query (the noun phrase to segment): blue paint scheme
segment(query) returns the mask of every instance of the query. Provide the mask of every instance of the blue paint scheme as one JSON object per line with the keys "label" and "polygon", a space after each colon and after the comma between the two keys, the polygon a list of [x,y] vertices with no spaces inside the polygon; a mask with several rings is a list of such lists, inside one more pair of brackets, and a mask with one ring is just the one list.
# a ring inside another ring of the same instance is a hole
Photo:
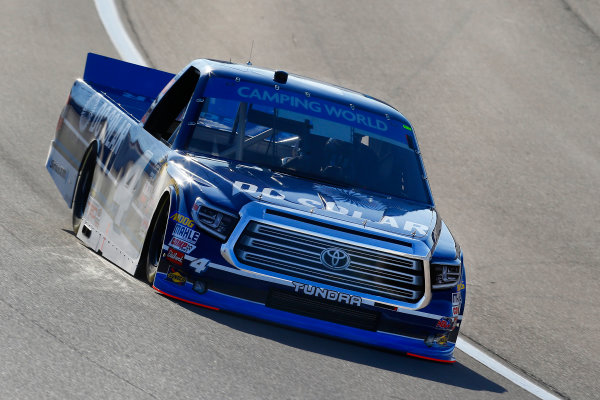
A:
{"label": "blue paint scheme", "polygon": [[204,294],[200,295],[192,291],[190,282],[181,287],[166,280],[166,274],[158,274],[155,283],[156,287],[172,296],[227,311],[269,321],[287,326],[372,346],[402,352],[408,352],[442,360],[453,360],[453,353],[455,345],[451,343],[444,347],[427,347],[422,339],[398,334],[368,331],[295,314],[266,307],[265,305],[216,292],[208,291]]}
{"label": "blue paint scheme", "polygon": [[175,75],[170,73],[117,60],[89,52],[87,57],[83,80],[99,92],[107,93],[109,98],[120,105],[138,120],[143,116],[152,101],[157,97],[160,92]]}
{"label": "blue paint scheme", "polygon": [[[78,171],[85,153],[91,148],[95,150],[96,160],[92,189],[77,238],[131,274],[136,273],[148,232],[161,199],[169,202],[169,218],[155,288],[177,298],[301,329],[370,345],[447,361],[453,359],[454,342],[459,331],[437,326],[439,319],[453,319],[460,326],[466,297],[465,276],[462,253],[444,222],[440,219],[433,202],[420,203],[358,188],[345,188],[292,176],[255,165],[208,155],[193,154],[184,150],[205,95],[217,92],[224,97],[250,95],[251,89],[226,93],[227,82],[241,81],[250,88],[274,87],[273,71],[207,60],[196,60],[175,75],[89,53],[83,80],[76,81],[60,118],[55,138],[52,142],[46,166],[67,204],[71,206]],[[314,235],[416,260],[423,265],[423,296],[414,302],[313,281],[305,277],[294,277],[242,263],[235,251],[236,242],[252,220]],[[360,298],[361,304],[355,308],[377,315],[377,330],[371,331],[279,310],[265,305],[271,292],[276,290],[296,296],[293,282],[308,285]],[[404,116],[390,106],[368,96],[290,74],[287,83],[278,85],[287,96],[309,96],[323,104],[352,106],[352,110],[364,116],[361,123],[375,130],[388,123],[399,124],[404,140],[418,152],[418,145],[411,126]],[[186,107],[173,113],[180,116],[180,124],[172,132],[152,131],[152,117],[165,110],[179,82],[194,76],[190,71],[198,73]],[[223,240],[201,224],[192,212],[196,199],[216,210],[240,219]],[[432,291],[429,275],[429,262],[462,265],[459,286]],[[191,247],[180,263],[165,257],[172,239],[178,235],[175,230],[187,232]],[[172,266],[185,275],[186,283],[180,285],[166,279]],[[449,333],[448,344],[425,344],[426,338]],[[208,282],[208,292],[199,295],[191,288],[196,279]],[[459,314],[455,315],[452,300],[460,292]],[[425,172],[419,156],[423,177]]]}
{"label": "blue paint scheme", "polygon": [[457,253],[457,248],[453,237],[448,228],[446,224],[442,220],[441,225],[440,237],[436,244],[435,249],[433,253],[433,259],[438,260],[447,260],[452,261],[457,259],[461,255]]}
{"label": "blue paint scheme", "polygon": [[[432,228],[436,221],[436,211],[429,206],[395,198],[389,198],[384,195],[360,189],[339,188],[271,171],[267,169],[258,170],[253,166],[235,161],[216,159],[210,157],[173,152],[170,156],[170,161],[177,164],[185,171],[193,171],[194,176],[212,184],[202,187],[202,193],[210,192],[206,195],[217,205],[236,212],[251,200],[258,200],[278,206],[307,212],[312,210],[312,214],[342,221],[353,224],[362,224],[366,221],[365,228],[374,228],[398,235],[413,237],[412,231],[403,229],[407,220]],[[409,246],[402,251],[424,256],[430,251],[431,241],[425,243],[426,247],[418,249],[424,242],[407,242]],[[395,218],[396,226],[379,222],[384,216]],[[331,210],[326,209],[320,197],[331,203]],[[243,182],[247,184],[240,188],[235,187],[235,182]],[[274,189],[269,193],[271,197],[264,195],[266,189]],[[428,235],[417,233],[415,237],[426,237],[430,239]],[[357,211],[362,213],[360,218],[352,216]],[[258,187],[255,192],[249,185]],[[304,205],[299,202],[304,202],[311,205]]]}

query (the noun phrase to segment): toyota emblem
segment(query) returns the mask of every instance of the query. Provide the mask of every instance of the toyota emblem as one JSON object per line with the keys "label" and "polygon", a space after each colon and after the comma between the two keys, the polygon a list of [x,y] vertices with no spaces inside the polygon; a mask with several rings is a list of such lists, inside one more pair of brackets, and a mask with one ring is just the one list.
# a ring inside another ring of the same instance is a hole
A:
{"label": "toyota emblem", "polygon": [[320,259],[322,264],[326,267],[332,270],[342,270],[346,269],[349,265],[351,260],[349,254],[345,251],[339,248],[330,248],[322,251],[320,255]]}

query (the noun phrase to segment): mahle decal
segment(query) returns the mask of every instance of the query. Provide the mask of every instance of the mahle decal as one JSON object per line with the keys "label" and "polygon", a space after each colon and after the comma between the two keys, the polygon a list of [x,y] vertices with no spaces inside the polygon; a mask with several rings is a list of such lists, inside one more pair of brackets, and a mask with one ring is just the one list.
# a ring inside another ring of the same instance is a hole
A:
{"label": "mahle decal", "polygon": [[188,242],[192,244],[196,244],[200,235],[200,233],[196,231],[189,228],[183,224],[177,223],[173,231],[173,236]]}

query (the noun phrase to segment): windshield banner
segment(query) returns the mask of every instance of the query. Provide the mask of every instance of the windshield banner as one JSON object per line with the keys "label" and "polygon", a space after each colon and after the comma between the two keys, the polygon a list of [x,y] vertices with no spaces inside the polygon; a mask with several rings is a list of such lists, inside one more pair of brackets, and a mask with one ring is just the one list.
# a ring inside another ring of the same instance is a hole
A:
{"label": "windshield banner", "polygon": [[377,115],[351,106],[333,102],[303,94],[286,91],[281,89],[276,90],[274,86],[268,86],[245,82],[236,82],[231,79],[212,77],[209,81],[204,93],[204,97],[220,98],[275,107],[313,116],[372,132],[398,140],[397,133],[393,134],[392,121],[381,115]]}

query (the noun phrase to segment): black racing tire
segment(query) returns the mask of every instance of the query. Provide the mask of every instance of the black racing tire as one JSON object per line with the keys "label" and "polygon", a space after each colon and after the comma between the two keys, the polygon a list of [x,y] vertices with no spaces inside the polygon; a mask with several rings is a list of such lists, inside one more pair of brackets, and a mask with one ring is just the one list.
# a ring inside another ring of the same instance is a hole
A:
{"label": "black racing tire", "polygon": [[148,284],[152,285],[154,281],[158,268],[158,266],[163,249],[162,248],[166,232],[168,220],[169,204],[169,200],[161,200],[155,212],[151,226],[147,233],[136,275],[141,279],[145,280]]}
{"label": "black racing tire", "polygon": [[72,208],[72,224],[74,233],[77,234],[79,230],[92,185],[96,161],[96,153],[94,147],[90,147],[84,156],[78,175],[75,187]]}

